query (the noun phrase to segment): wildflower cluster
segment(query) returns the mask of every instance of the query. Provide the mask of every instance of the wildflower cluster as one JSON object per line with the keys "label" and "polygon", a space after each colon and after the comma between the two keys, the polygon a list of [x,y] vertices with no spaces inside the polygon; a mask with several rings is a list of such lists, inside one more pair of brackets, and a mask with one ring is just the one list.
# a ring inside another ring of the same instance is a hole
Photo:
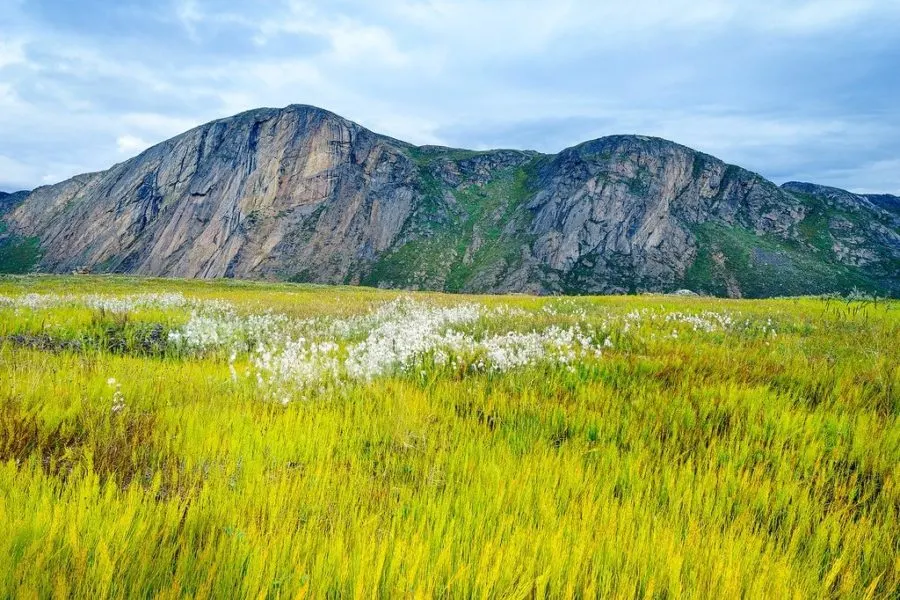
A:
{"label": "wildflower cluster", "polygon": [[121,384],[116,379],[111,377],[107,381],[107,385],[115,389],[113,393],[111,411],[113,413],[117,413],[123,410],[125,406],[124,396],[121,390]]}
{"label": "wildflower cluster", "polygon": [[260,343],[253,355],[252,362],[256,369],[257,382],[261,385],[267,382],[279,387],[292,386],[303,388],[330,379],[338,378],[341,371],[341,364],[338,358],[339,345],[328,341],[316,342],[301,338],[276,349]]}
{"label": "wildflower cluster", "polygon": [[[541,332],[534,331],[526,333],[511,332],[488,338],[478,344],[478,349],[484,352],[484,362],[475,363],[480,367],[493,371],[503,371],[535,364],[544,361],[563,364],[569,364],[580,358],[591,356],[600,357],[602,348],[595,343],[592,335],[578,326],[563,329],[556,326],[552,326]],[[613,345],[607,336],[602,345],[609,348]]]}
{"label": "wildflower cluster", "polygon": [[[465,331],[477,322],[488,322],[511,315],[524,316],[528,313],[504,306],[489,310],[481,305],[468,303],[449,307],[440,307],[400,298],[366,315],[343,322],[335,321],[325,324],[324,331],[331,335],[341,332],[345,339],[301,338],[283,345],[261,344],[251,358],[258,371],[260,381],[309,385],[328,379],[345,380],[367,380],[397,372],[418,372],[424,367],[445,367],[475,371],[500,372],[544,363],[569,364],[581,358],[600,355],[602,347],[612,346],[608,337],[600,344],[593,332],[580,326],[565,328],[552,326],[540,331],[519,332],[507,331],[491,335]],[[368,333],[358,342],[351,339],[366,325],[370,326]]]}
{"label": "wildflower cluster", "polygon": [[407,299],[401,299],[390,304],[377,312],[376,317],[379,323],[363,341],[349,348],[346,366],[349,377],[357,379],[370,379],[396,368],[409,368],[417,358],[446,346],[461,345],[465,343],[464,337],[452,331],[446,331],[449,326],[471,323],[483,316],[484,308],[473,304],[463,304],[447,308],[430,306]]}
{"label": "wildflower cluster", "polygon": [[179,309],[199,304],[199,301],[186,298],[182,293],[155,293],[133,294],[119,297],[93,294],[85,295],[63,294],[37,294],[31,293],[18,296],[0,296],[0,307],[7,307],[15,309],[40,310],[64,306],[84,306],[92,309],[118,313],[126,313],[144,309],[159,309],[164,310]]}
{"label": "wildflower cluster", "polygon": [[[345,318],[331,317],[296,319],[278,313],[243,313],[227,302],[216,300],[195,300],[176,294],[136,294],[122,297],[33,294],[12,298],[0,296],[0,305],[37,310],[53,306],[77,304],[118,313],[149,308],[190,308],[190,320],[168,334],[168,343],[187,354],[220,353],[227,356],[231,378],[251,377],[261,386],[277,390],[306,389],[328,382],[367,381],[392,374],[429,372],[434,369],[449,369],[455,372],[498,373],[544,364],[573,367],[579,361],[598,359],[614,342],[624,351],[634,341],[736,331],[769,339],[777,336],[772,320],[744,319],[737,313],[710,310],[694,313],[643,307],[621,315],[595,308],[589,318],[584,306],[569,299],[551,300],[532,312],[505,303],[491,308],[473,301],[444,306],[403,297],[377,306],[367,312]],[[568,325],[546,323],[548,315]],[[120,397],[115,399],[116,412],[124,405]]]}
{"label": "wildflower cluster", "polygon": [[293,320],[280,314],[240,315],[228,306],[207,306],[194,311],[186,326],[170,333],[170,342],[194,352],[223,350],[229,353],[229,368],[233,378],[240,376],[235,365],[239,355],[247,355],[251,374],[259,384],[284,388],[305,388],[329,381],[365,381],[394,373],[419,371],[423,366],[498,372],[544,363],[569,364],[581,358],[600,356],[601,348],[612,346],[609,338],[603,338],[590,327],[578,325],[566,328],[553,325],[542,330],[485,332],[503,322],[527,323],[529,312],[505,305],[490,309],[480,304],[466,303],[449,306],[438,306],[401,297],[366,313],[344,319],[328,318]]}
{"label": "wildflower cluster", "polygon": [[271,313],[240,315],[229,305],[221,302],[205,304],[193,312],[187,324],[179,330],[170,332],[169,337],[170,342],[183,348],[195,351],[223,348],[245,352],[261,343],[282,337],[293,323],[284,315]]}
{"label": "wildflower cluster", "polygon": [[664,322],[686,325],[694,331],[701,331],[707,333],[726,330],[730,329],[734,323],[732,316],[727,313],[709,311],[705,311],[699,314],[691,314],[679,312],[666,313],[664,317]]}

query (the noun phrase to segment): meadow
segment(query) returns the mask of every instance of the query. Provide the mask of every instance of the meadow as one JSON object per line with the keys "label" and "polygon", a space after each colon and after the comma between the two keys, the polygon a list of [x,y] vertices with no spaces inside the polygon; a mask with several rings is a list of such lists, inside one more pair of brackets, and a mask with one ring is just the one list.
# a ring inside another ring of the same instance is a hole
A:
{"label": "meadow", "polygon": [[314,598],[329,597],[566,598],[898,598],[900,576],[900,301],[797,298],[747,301],[668,296],[594,297],[466,296],[309,285],[187,281],[90,276],[7,276],[0,286],[0,597]]}

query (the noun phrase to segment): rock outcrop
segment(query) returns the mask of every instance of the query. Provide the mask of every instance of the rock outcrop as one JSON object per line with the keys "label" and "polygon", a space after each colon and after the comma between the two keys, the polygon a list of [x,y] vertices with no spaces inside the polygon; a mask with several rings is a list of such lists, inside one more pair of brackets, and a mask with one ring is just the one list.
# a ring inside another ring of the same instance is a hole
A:
{"label": "rock outcrop", "polygon": [[866,194],[862,196],[874,204],[896,215],[900,216],[900,197],[889,194]]}
{"label": "rock outcrop", "polygon": [[4,216],[6,240],[38,240],[40,269],[59,273],[83,267],[93,271],[184,277],[238,277],[465,291],[559,293],[668,292],[682,288],[731,296],[830,292],[856,288],[897,295],[900,240],[897,217],[883,201],[807,184],[776,185],[755,174],[669,141],[641,136],[614,136],[591,141],[553,155],[518,150],[471,151],[431,146],[418,147],[374,133],[332,113],[307,105],[261,109],[202,125],[103,172],[81,175],[56,185],[39,188],[12,203]]}
{"label": "rock outcrop", "polygon": [[30,193],[29,191],[20,191],[9,193],[0,191],[0,216],[10,211],[23,202],[27,198]]}

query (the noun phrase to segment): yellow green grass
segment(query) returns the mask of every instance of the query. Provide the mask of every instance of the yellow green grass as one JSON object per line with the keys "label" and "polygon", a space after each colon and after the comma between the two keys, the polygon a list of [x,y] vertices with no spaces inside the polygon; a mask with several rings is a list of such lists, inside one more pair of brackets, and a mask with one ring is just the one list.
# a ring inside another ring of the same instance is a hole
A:
{"label": "yellow green grass", "polygon": [[[515,314],[485,327],[516,329],[608,321],[612,348],[572,364],[540,364],[498,373],[439,367],[284,391],[292,400],[284,405],[245,373],[247,356],[230,365],[227,351],[187,353],[143,343],[148,326],[178,329],[190,319],[189,309],[148,308],[115,315],[76,304],[33,309],[0,308],[0,597],[219,597],[738,598],[897,598],[900,581],[900,303],[807,299],[747,301],[651,296],[568,299],[411,294],[346,287],[153,280],[131,278],[33,276],[0,278],[0,295],[15,299],[29,293],[120,295],[177,292],[190,298],[226,300],[241,314],[270,311],[296,318],[360,314],[401,295],[442,307],[464,302],[520,308],[533,315],[526,323]],[[642,320],[625,330],[615,318],[643,308],[657,315],[726,312],[759,327],[707,332]],[[115,392],[124,399],[124,409],[112,410]]]}

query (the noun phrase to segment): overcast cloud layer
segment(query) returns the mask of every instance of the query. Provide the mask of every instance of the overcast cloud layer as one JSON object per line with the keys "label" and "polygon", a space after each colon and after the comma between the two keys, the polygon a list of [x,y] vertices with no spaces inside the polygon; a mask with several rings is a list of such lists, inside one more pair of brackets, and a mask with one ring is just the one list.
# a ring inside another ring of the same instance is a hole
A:
{"label": "overcast cloud layer", "polygon": [[593,138],[616,133],[637,133],[666,137],[763,174],[779,183],[796,178],[866,192],[900,192],[900,0],[629,0],[625,2],[578,0],[405,0],[305,2],[297,0],[160,0],[156,3],[100,0],[0,1],[0,189],[11,190],[56,182],[78,173],[104,169],[195,125],[252,108],[302,103],[324,107],[376,131],[419,144],[441,144],[471,148],[516,147],[551,152]]}

